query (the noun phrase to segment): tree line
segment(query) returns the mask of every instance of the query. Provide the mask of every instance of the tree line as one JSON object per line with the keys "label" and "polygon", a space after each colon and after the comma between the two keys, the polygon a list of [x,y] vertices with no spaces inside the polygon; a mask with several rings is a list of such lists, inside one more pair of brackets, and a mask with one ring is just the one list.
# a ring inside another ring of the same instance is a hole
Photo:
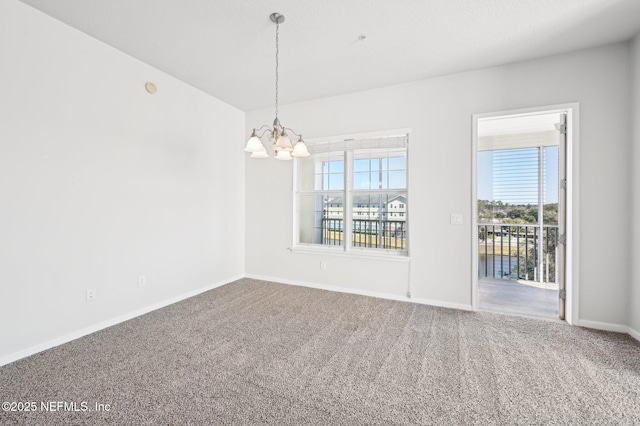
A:
{"label": "tree line", "polygon": [[[482,223],[526,224],[534,224],[538,223],[538,204],[512,204],[494,200],[478,200],[478,220]],[[558,224],[558,203],[548,203],[543,205],[543,224]]]}

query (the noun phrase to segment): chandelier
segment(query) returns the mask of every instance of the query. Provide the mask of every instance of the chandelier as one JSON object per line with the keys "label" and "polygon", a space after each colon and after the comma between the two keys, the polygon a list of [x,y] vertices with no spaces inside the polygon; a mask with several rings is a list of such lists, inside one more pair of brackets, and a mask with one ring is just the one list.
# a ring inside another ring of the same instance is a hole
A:
{"label": "chandelier", "polygon": [[[280,122],[278,116],[278,88],[279,54],[279,25],[284,22],[285,17],[278,13],[271,13],[270,18],[276,25],[275,79],[275,118],[272,126],[264,125],[257,129],[254,128],[246,146],[245,151],[251,153],[250,158],[268,158],[269,155],[263,144],[262,138],[268,135],[268,139],[272,144],[276,159],[281,160],[290,160],[294,157],[305,157],[310,155],[301,134],[297,134],[294,130],[283,126]],[[298,137],[296,144],[293,146],[287,132],[289,132]]]}

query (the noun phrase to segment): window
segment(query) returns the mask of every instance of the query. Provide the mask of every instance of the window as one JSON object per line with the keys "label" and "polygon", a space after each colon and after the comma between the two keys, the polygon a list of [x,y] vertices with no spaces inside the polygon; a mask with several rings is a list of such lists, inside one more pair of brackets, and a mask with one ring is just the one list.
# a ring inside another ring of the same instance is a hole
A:
{"label": "window", "polygon": [[296,246],[334,246],[335,250],[350,251],[383,251],[399,254],[407,253],[407,157],[407,135],[309,143],[310,157],[296,159],[296,219],[297,229]]}

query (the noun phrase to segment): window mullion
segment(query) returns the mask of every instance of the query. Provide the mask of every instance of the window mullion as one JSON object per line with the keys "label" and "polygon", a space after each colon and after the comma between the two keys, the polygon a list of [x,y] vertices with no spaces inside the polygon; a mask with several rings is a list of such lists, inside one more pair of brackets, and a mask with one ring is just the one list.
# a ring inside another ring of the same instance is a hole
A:
{"label": "window mullion", "polygon": [[407,188],[397,188],[393,189],[370,190],[365,189],[363,190],[354,190],[350,191],[355,195],[362,194],[371,194],[373,195],[380,194],[401,195],[407,193]]}
{"label": "window mullion", "polygon": [[343,196],[345,191],[341,190],[299,190],[298,189],[297,194],[302,195],[338,195]]}
{"label": "window mullion", "polygon": [[345,173],[344,180],[344,203],[343,207],[344,227],[344,245],[345,251],[350,251],[352,244],[352,231],[353,227],[352,222],[353,216],[352,188],[353,184],[352,180],[353,160],[353,151],[345,151],[344,156],[344,169]]}

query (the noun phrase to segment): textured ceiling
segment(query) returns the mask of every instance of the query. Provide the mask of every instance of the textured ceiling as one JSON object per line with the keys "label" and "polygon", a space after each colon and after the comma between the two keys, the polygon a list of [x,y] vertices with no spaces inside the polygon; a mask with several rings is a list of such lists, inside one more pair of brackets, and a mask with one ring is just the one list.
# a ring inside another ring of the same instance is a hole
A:
{"label": "textured ceiling", "polygon": [[[275,25],[268,19],[271,12],[281,12],[287,20],[280,28],[280,104],[288,103],[397,84],[429,77],[546,56],[629,39],[640,30],[640,0],[282,0],[21,0],[26,3],[132,56],[245,111],[274,105],[274,79]],[[366,40],[358,41],[359,34],[366,34]]]}

